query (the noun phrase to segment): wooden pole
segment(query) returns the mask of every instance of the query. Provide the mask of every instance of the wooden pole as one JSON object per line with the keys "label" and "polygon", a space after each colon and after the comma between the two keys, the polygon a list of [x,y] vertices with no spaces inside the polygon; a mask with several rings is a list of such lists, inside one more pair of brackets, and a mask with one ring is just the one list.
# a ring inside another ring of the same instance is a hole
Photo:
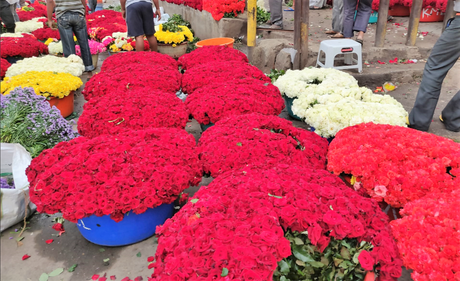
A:
{"label": "wooden pole", "polygon": [[302,69],[306,67],[308,63],[308,49],[309,19],[309,0],[301,0],[301,16],[300,33],[301,49],[300,64],[300,68]]}
{"label": "wooden pole", "polygon": [[247,21],[247,38],[248,54],[248,58],[251,63],[253,62],[253,50],[256,45],[256,41],[257,19],[257,0],[248,0],[247,3],[248,20]]}
{"label": "wooden pole", "polygon": [[446,27],[447,23],[447,21],[451,18],[455,16],[455,12],[453,8],[454,8],[454,0],[448,0],[448,1],[445,14],[444,16],[443,27],[442,31],[444,31]]}
{"label": "wooden pole", "polygon": [[378,13],[377,30],[376,28],[375,46],[378,47],[383,47],[386,35],[387,27],[387,23],[389,7],[390,0],[380,0],[379,8]]}
{"label": "wooden pole", "polygon": [[409,26],[406,41],[406,45],[409,46],[415,46],[418,30],[422,8],[423,0],[413,0],[411,10],[409,22]]}
{"label": "wooden pole", "polygon": [[293,0],[296,4],[296,9],[294,9],[294,48],[297,52],[294,59],[293,69],[300,69],[301,65],[301,24],[303,0]]}

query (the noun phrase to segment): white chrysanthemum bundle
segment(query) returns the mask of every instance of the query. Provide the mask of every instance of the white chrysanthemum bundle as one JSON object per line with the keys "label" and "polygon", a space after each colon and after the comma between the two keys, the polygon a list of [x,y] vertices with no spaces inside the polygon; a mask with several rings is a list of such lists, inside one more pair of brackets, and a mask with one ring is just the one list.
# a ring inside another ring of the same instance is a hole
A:
{"label": "white chrysanthemum bundle", "polygon": [[81,76],[85,68],[82,60],[79,56],[71,55],[67,58],[63,57],[58,57],[51,55],[46,56],[26,58],[10,66],[7,71],[5,76],[10,77],[22,74],[28,71],[49,71],[61,73],[68,73],[72,75],[77,77]]}
{"label": "white chrysanthemum bundle", "polygon": [[27,21],[21,22],[16,22],[15,33],[30,33],[36,30],[44,27],[43,22],[39,22],[38,20],[42,19],[46,19],[43,17],[39,17],[41,18],[35,18]]}

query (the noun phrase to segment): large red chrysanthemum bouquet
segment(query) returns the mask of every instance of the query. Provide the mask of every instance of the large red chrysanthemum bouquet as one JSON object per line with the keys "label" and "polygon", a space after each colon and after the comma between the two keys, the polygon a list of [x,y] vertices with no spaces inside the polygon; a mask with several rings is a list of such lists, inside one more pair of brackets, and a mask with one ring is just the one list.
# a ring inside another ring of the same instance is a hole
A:
{"label": "large red chrysanthemum bouquet", "polygon": [[407,128],[388,125],[379,125],[371,123],[367,123],[345,128],[339,132],[329,147],[328,158],[328,169],[336,174],[344,173],[353,175],[354,189],[364,188],[371,197],[378,201],[383,200],[393,207],[403,207],[406,203],[420,198],[433,191],[442,192],[449,192],[454,189],[460,189],[460,144],[456,143],[449,139]]}
{"label": "large red chrysanthemum bouquet", "polygon": [[243,0],[203,0],[203,10],[210,12],[213,18],[218,21],[224,17],[235,17],[239,14],[244,12],[246,2]]}
{"label": "large red chrysanthemum bouquet", "polygon": [[460,274],[460,214],[459,210],[460,202],[460,190],[456,190],[451,193],[431,193],[419,200],[406,204],[402,212],[405,216],[401,219],[391,222],[391,227],[404,263],[405,267],[413,270],[412,277],[415,281],[447,280],[450,281],[459,280]]}
{"label": "large red chrysanthemum bouquet", "polygon": [[42,28],[41,28],[34,31],[32,33],[38,40],[45,41],[49,38],[57,39],[60,40],[60,35],[58,30],[57,29],[53,29],[46,27]]}
{"label": "large red chrysanthemum bouquet", "polygon": [[117,12],[112,10],[100,10],[102,11],[97,11],[87,16],[87,23],[88,33],[94,40],[101,41],[107,36],[112,36],[113,33],[118,32],[126,32],[127,28],[126,23],[122,16],[121,12]]}
{"label": "large red chrysanthemum bouquet", "polygon": [[117,136],[105,135],[92,139],[80,137],[70,141],[60,143],[53,148],[42,152],[39,157],[35,158],[27,170],[27,175],[31,186],[30,191],[31,201],[36,205],[39,212],[51,214],[62,212],[63,217],[70,221],[75,222],[79,219],[93,215],[99,216],[108,215],[117,222],[122,220],[124,214],[132,210],[136,214],[144,213],[148,208],[153,208],[162,204],[168,204],[173,202],[183,190],[200,182],[201,178],[201,169],[195,148],[195,139],[184,130],[160,128],[138,131],[131,131]]}
{"label": "large red chrysanthemum bouquet", "polygon": [[128,64],[126,65],[117,67],[116,72],[113,70],[109,70],[101,72],[95,75],[86,83],[85,88],[82,92],[87,101],[95,97],[100,97],[113,92],[118,92],[122,94],[129,95],[132,90],[143,90],[145,94],[158,90],[168,93],[175,93],[180,89],[181,75],[178,70],[173,70],[167,67],[162,67],[158,65],[136,64]]}
{"label": "large red chrysanthemum bouquet", "polygon": [[8,69],[11,65],[6,59],[1,58],[0,61],[0,79],[2,79],[4,78],[6,73]]}
{"label": "large red chrysanthemum bouquet", "polygon": [[130,130],[143,130],[151,128],[158,128],[162,127],[184,129],[188,119],[188,115],[184,103],[174,94],[156,91],[146,94],[145,90],[139,90],[135,91],[131,91],[129,95],[124,95],[116,92],[99,98],[92,99],[84,105],[83,112],[78,121],[78,130],[81,135],[90,138],[105,134],[117,135]]}
{"label": "large red chrysanthemum bouquet", "polygon": [[166,2],[171,3],[178,5],[183,5],[188,6],[197,10],[202,11],[203,1],[204,0],[165,0]]}
{"label": "large red chrysanthemum bouquet", "polygon": [[[434,8],[440,10],[441,12],[445,12],[447,7],[447,0],[423,0],[422,8]],[[390,0],[390,7],[394,7],[396,5],[403,5],[411,8],[413,0]],[[380,0],[374,0],[372,4],[372,9],[378,11],[379,8]]]}
{"label": "large red chrysanthemum bouquet", "polygon": [[215,123],[221,119],[229,116],[255,113],[278,116],[285,107],[284,101],[278,89],[270,83],[268,84],[256,79],[246,79],[244,80],[222,82],[216,82],[198,89],[191,95],[187,97],[186,102],[187,107],[190,113],[199,123],[204,124]]}
{"label": "large red chrysanthemum bouquet", "polygon": [[271,79],[267,77],[264,73],[254,66],[238,61],[215,61],[196,66],[186,71],[183,76],[182,81],[182,91],[188,94],[192,94],[195,90],[211,83],[234,80],[252,78],[263,81],[267,83],[271,83]]}
{"label": "large red chrysanthemum bouquet", "polygon": [[21,57],[26,58],[35,56],[37,57],[42,54],[48,54],[48,48],[46,45],[30,36],[26,36],[22,37],[2,37],[0,40],[1,47],[0,52],[2,58],[11,57]]}
{"label": "large red chrysanthemum bouquet", "polygon": [[[282,164],[270,169],[255,168],[251,166],[225,173],[215,179],[209,186],[201,188],[192,200],[171,219],[167,220],[164,225],[158,228],[159,242],[155,258],[153,280],[243,280],[279,280],[281,271],[294,273],[295,263],[301,268],[308,267],[310,278],[290,280],[327,280],[318,278],[332,275],[334,280],[346,271],[356,273],[352,278],[343,280],[362,280],[364,269],[379,272],[379,280],[396,280],[401,274],[401,261],[394,241],[391,236],[387,218],[374,201],[360,196],[354,191],[346,187],[340,179],[324,170],[314,170],[299,166]],[[369,250],[364,250],[354,257],[348,257],[346,250],[331,249],[333,256],[328,256],[326,249],[333,240],[345,240],[345,238],[369,245]],[[292,243],[282,237],[285,233],[304,233],[308,231],[308,241],[311,245],[303,245],[304,241]],[[286,260],[292,253],[299,261],[285,266]],[[314,260],[311,251],[321,254],[318,260]],[[357,258],[359,262],[350,261]],[[273,278],[276,269],[277,275]]]}
{"label": "large red chrysanthemum bouquet", "polygon": [[30,20],[36,18],[41,17],[45,17],[47,16],[46,5],[45,3],[38,1],[36,1],[32,4],[30,4],[21,8],[16,10],[18,17],[21,22]]}
{"label": "large red chrysanthemum bouquet", "polygon": [[325,168],[326,155],[328,144],[327,140],[312,132],[294,127],[290,121],[274,116],[270,116],[254,113],[245,115],[234,116],[222,119],[204,132],[199,141],[198,150],[200,159],[203,163],[204,172],[210,174],[214,177],[228,170],[239,168],[251,164],[263,167],[269,167],[281,163],[303,165],[309,167],[321,169]]}
{"label": "large red chrysanthemum bouquet", "polygon": [[164,68],[169,68],[172,70],[178,70],[178,62],[168,55],[155,52],[125,52],[123,53],[119,53],[112,55],[105,59],[101,67],[101,71],[114,70],[121,66],[129,64],[146,65],[153,65],[158,66]]}
{"label": "large red chrysanthemum bouquet", "polygon": [[178,61],[182,68],[186,70],[202,64],[213,62],[224,61],[240,61],[244,63],[248,63],[248,59],[245,54],[238,50],[224,46],[204,46],[180,57]]}

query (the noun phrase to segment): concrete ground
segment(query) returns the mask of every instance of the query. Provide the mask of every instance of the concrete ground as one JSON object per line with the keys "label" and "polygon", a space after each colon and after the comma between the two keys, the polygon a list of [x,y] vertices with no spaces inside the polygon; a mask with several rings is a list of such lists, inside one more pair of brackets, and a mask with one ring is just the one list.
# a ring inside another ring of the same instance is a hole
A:
{"label": "concrete ground", "polygon": [[[28,221],[28,227],[25,231],[20,246],[16,240],[22,225],[19,223],[1,233],[0,241],[1,253],[1,270],[0,281],[37,281],[42,273],[49,273],[58,268],[65,268],[64,272],[57,276],[48,278],[50,281],[55,280],[75,281],[90,280],[95,273],[110,280],[110,276],[115,276],[117,281],[127,277],[133,279],[138,276],[142,276],[146,281],[153,271],[148,269],[147,257],[155,254],[157,243],[154,237],[133,245],[122,247],[103,247],[92,244],[82,237],[74,223],[65,222],[66,231],[61,237],[56,236],[57,232],[51,229],[53,216],[35,213]],[[412,108],[416,95],[421,73],[423,69],[423,61],[413,65],[393,65],[387,64],[381,65],[372,60],[362,76],[357,77],[361,85],[374,89],[382,85],[382,81],[394,81],[398,83],[397,89],[389,93],[404,105],[408,111]],[[429,132],[460,141],[460,133],[447,132],[437,117],[449,100],[460,88],[460,64],[457,63],[446,78],[443,85],[441,97]],[[313,45],[315,40],[324,40],[323,30],[330,27],[330,10],[312,11],[312,19],[315,19],[317,12],[322,19],[311,24],[319,27],[317,32],[311,27]],[[433,31],[433,38],[428,34],[420,45],[429,50],[439,35],[439,24],[421,24],[421,30]],[[388,37],[397,51],[404,47],[403,30],[390,24],[390,29],[394,29],[394,34],[388,31]],[[202,133],[197,121],[193,120],[186,125],[186,130],[198,139]],[[84,99],[80,92],[76,93],[75,112],[81,115]],[[411,279],[408,271],[404,271],[402,277],[398,280],[407,281]],[[307,128],[305,123],[292,120],[295,126]],[[207,185],[213,179],[207,178],[202,181],[201,185]],[[73,264],[78,264],[74,272],[67,271]],[[200,187],[192,187],[187,192],[193,193]],[[32,256],[22,262],[21,258],[26,254]],[[280,116],[289,120],[286,110]],[[101,55],[98,70],[105,57]],[[50,239],[55,239],[50,245],[44,242]],[[372,25],[366,38],[371,38]],[[400,73],[401,79],[390,73]],[[88,78],[85,74],[81,79],[86,82]],[[108,0],[108,4],[118,3],[113,0]],[[403,73],[411,73],[408,77]],[[285,28],[290,27],[285,22]],[[105,258],[110,261],[104,262]]]}

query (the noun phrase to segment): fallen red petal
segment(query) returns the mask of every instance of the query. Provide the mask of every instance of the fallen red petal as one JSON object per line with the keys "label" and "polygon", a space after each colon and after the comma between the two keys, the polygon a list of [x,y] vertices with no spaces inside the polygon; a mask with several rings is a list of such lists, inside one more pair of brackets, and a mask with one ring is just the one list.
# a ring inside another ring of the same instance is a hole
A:
{"label": "fallen red petal", "polygon": [[55,240],[52,239],[51,239],[44,241],[48,244],[50,244]]}
{"label": "fallen red petal", "polygon": [[148,266],[148,269],[152,269],[154,267],[154,263],[150,263]]}
{"label": "fallen red petal", "polygon": [[135,278],[134,281],[143,281],[143,277],[141,276],[139,276]]}
{"label": "fallen red petal", "polygon": [[130,278],[128,277],[126,277],[121,280],[122,281],[130,281]]}
{"label": "fallen red petal", "polygon": [[100,277],[99,276],[98,274],[95,274],[92,276],[92,280],[96,280]]}
{"label": "fallen red petal", "polygon": [[153,262],[154,261],[154,257],[153,256],[149,256],[151,257],[148,257],[147,261],[149,262]]}
{"label": "fallen red petal", "polygon": [[99,281],[105,281],[108,279],[105,277],[101,277],[100,276]]}
{"label": "fallen red petal", "polygon": [[112,276],[110,276],[110,280],[116,280],[116,276],[114,275]]}
{"label": "fallen red petal", "polygon": [[26,254],[22,257],[22,260],[26,260],[26,259],[30,258],[30,256]]}

